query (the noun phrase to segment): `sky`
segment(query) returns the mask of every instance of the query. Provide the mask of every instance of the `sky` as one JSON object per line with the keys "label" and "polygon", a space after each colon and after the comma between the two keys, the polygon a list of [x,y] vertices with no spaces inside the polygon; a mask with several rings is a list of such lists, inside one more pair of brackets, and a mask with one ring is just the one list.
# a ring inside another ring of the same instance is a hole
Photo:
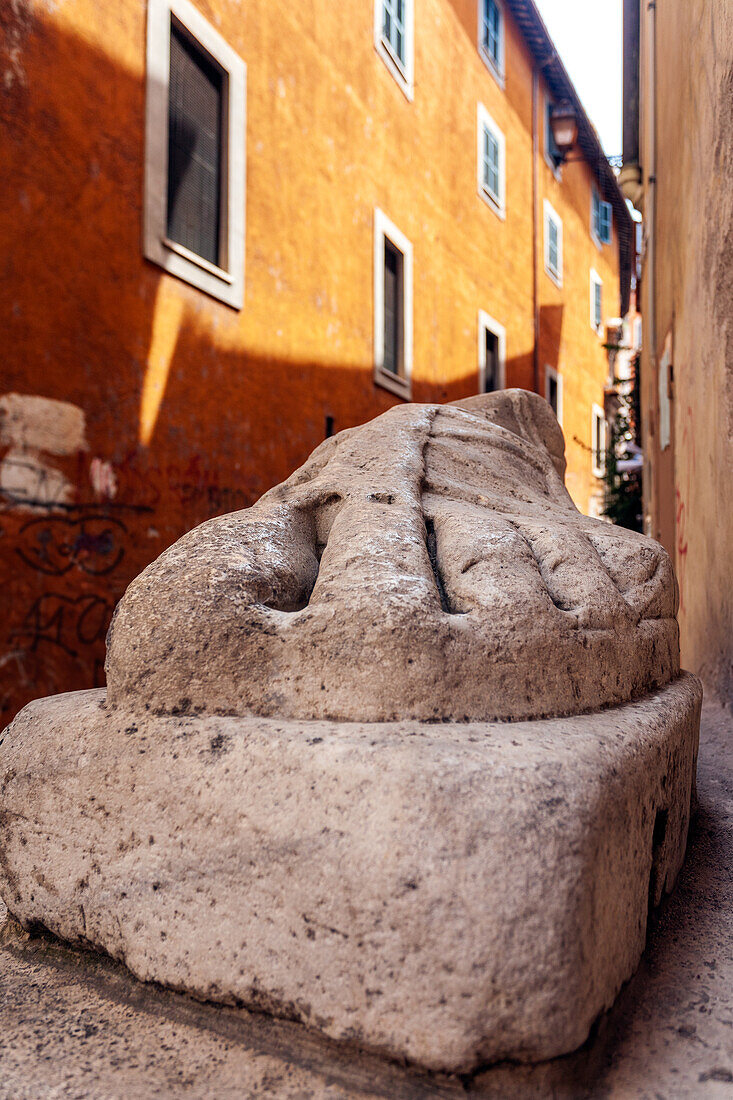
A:
{"label": "sky", "polygon": [[609,157],[622,152],[622,0],[535,0],[560,56],[573,82],[587,113],[599,134],[604,150]]}

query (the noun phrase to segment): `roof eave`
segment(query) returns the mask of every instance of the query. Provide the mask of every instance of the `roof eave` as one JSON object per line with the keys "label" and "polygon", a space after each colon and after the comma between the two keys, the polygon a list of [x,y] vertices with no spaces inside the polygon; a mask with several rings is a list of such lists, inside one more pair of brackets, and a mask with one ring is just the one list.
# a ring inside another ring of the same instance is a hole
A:
{"label": "roof eave", "polygon": [[584,108],[533,0],[503,0],[511,12],[528,46],[530,51],[554,98],[558,101],[568,101],[573,105],[578,121],[578,147],[593,173],[603,198],[612,204],[618,233],[619,249],[620,310],[622,317],[628,312],[635,249],[634,224],[613,170],[604,152],[599,138]]}

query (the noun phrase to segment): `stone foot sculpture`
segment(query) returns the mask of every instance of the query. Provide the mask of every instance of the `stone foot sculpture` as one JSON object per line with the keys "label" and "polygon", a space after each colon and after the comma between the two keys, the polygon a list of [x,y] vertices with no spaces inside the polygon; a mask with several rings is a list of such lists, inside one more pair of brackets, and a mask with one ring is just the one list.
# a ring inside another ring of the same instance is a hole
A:
{"label": "stone foot sculpture", "polygon": [[693,786],[701,690],[695,678],[679,672],[675,582],[666,552],[648,539],[579,515],[564,488],[564,441],[548,405],[532,394],[510,391],[443,406],[402,406],[323,443],[300,470],[246,511],[214,519],[180,539],[130,585],[115,614],[108,641],[108,688],[36,701],[19,714],[0,744],[0,893],[19,922],[110,953],[138,976],[220,1002],[241,1003],[302,1020],[328,1034],[441,1070],[464,1071],[501,1057],[536,1061],[575,1049],[636,967],[644,944],[648,909],[672,886],[684,855]]}

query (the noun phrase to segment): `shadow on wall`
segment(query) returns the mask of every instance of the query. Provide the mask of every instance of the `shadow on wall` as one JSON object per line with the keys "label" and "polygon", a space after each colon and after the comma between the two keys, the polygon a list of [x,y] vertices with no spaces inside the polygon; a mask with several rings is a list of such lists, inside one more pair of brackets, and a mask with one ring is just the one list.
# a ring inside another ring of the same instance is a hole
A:
{"label": "shadow on wall", "polygon": [[544,304],[539,307],[540,385],[541,392],[544,382],[544,372],[546,365],[559,372],[560,368],[559,358],[561,345],[564,308],[563,304]]}
{"label": "shadow on wall", "polygon": [[[208,517],[251,505],[267,488],[287,477],[328,433],[368,420],[396,403],[395,397],[373,385],[371,363],[341,364],[278,358],[217,343],[217,331],[232,330],[232,312],[144,261],[141,250],[144,147],[144,77],[122,69],[89,44],[19,6],[0,10],[0,57],[5,75],[0,112],[0,171],[9,182],[0,212],[0,310],[6,322],[3,398],[0,402],[0,578],[3,596],[0,636],[0,724],[32,697],[103,684],[104,640],[112,611],[131,579],[181,534]],[[450,401],[476,392],[477,364],[469,363],[463,377],[443,387],[414,383],[414,401]],[[532,388],[532,353],[507,363],[507,384]],[[144,43],[143,13],[135,11],[130,34]]]}

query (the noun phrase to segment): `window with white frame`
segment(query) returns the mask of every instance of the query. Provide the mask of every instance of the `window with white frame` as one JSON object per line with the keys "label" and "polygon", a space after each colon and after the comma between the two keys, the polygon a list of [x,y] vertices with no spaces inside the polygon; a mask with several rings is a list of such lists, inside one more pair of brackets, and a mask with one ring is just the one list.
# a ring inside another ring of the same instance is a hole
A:
{"label": "window with white frame", "polygon": [[414,0],[375,0],[374,25],[374,35],[375,47],[405,95],[411,101],[413,97],[414,51]]}
{"label": "window with white frame", "polygon": [[592,461],[592,472],[597,477],[603,477],[606,471],[607,445],[607,424],[604,411],[599,405],[593,403],[592,410],[592,437],[591,441]]}
{"label": "window with white frame", "polygon": [[558,286],[562,286],[563,270],[563,227],[561,219],[547,199],[544,199],[544,261],[545,271]]}
{"label": "window with white frame", "polygon": [[147,31],[146,138],[144,212],[144,255],[171,273],[235,308],[242,308],[244,293],[245,185],[245,116],[246,66],[242,60],[188,0],[149,0]]}
{"label": "window with white frame", "polygon": [[504,68],[504,15],[503,10],[498,0],[479,0],[478,4],[479,22],[478,30],[479,52],[493,74],[503,84]]}
{"label": "window with white frame", "polygon": [[484,106],[479,103],[477,118],[478,147],[477,154],[479,195],[503,218],[505,210],[505,137]]}
{"label": "window with white frame", "polygon": [[563,379],[559,372],[548,364],[545,369],[545,398],[550,405],[554,412],[559,424],[562,425],[563,413]]}
{"label": "window with white frame", "polygon": [[603,284],[602,280],[595,269],[591,269],[590,276],[590,319],[591,327],[600,335],[602,331],[603,317]]}
{"label": "window with white frame", "polygon": [[478,314],[478,373],[479,377],[478,392],[485,393],[497,391],[505,388],[506,341],[506,328],[481,309]]}
{"label": "window with white frame", "polygon": [[412,245],[380,209],[376,209],[374,221],[374,378],[376,383],[403,397],[409,398],[411,390],[412,344]]}
{"label": "window with white frame", "polygon": [[594,185],[592,193],[591,229],[593,237],[597,244],[610,243],[612,238],[612,208],[611,204],[601,199],[598,191]]}

